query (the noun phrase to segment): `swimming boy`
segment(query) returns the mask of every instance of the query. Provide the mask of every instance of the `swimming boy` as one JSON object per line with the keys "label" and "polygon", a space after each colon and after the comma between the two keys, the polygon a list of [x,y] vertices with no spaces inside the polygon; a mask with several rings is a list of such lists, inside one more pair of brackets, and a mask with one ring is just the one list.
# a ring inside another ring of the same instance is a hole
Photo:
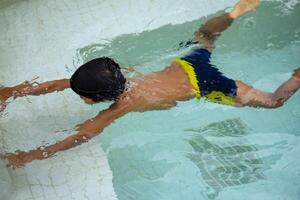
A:
{"label": "swimming boy", "polygon": [[40,160],[50,157],[60,151],[69,149],[89,140],[99,134],[106,127],[115,120],[130,112],[141,112],[153,110],[158,110],[169,109],[175,106],[177,101],[183,101],[195,98],[205,98],[213,102],[234,106],[246,106],[270,108],[276,108],[282,106],[284,102],[296,92],[300,86],[300,68],[297,69],[290,79],[281,85],[274,93],[270,93],[257,90],[240,81],[235,81],[228,78],[221,74],[215,67],[210,64],[210,57],[214,47],[214,42],[219,34],[228,28],[234,20],[248,12],[252,11],[258,6],[259,0],[240,0],[231,12],[212,19],[207,22],[195,33],[196,47],[187,55],[175,61],[169,66],[163,70],[158,72],[142,76],[132,80],[126,80],[120,70],[119,65],[109,58],[104,57],[93,60],[81,66],[73,75],[70,79],[56,80],[38,84],[38,87],[28,82],[12,87],[8,87],[0,89],[0,98],[3,103],[10,97],[15,98],[30,95],[37,95],[44,94],[56,91],[61,91],[70,88],[79,95],[86,103],[91,104],[106,101],[112,101],[114,102],[108,109],[101,111],[98,115],[78,126],[77,133],[63,140],[52,145],[27,152],[19,152],[15,154],[8,154],[4,156],[13,168],[21,167],[34,160]]}

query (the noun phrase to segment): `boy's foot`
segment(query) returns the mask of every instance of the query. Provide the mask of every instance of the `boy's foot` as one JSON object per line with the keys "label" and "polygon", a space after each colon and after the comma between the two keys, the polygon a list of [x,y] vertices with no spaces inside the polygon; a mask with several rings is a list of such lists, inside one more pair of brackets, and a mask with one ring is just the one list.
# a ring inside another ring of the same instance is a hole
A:
{"label": "boy's foot", "polygon": [[295,78],[300,82],[300,68],[299,68],[295,70],[293,76]]}
{"label": "boy's foot", "polygon": [[228,15],[234,19],[235,19],[249,12],[254,11],[257,7],[259,3],[259,0],[240,0],[234,7],[233,11]]}

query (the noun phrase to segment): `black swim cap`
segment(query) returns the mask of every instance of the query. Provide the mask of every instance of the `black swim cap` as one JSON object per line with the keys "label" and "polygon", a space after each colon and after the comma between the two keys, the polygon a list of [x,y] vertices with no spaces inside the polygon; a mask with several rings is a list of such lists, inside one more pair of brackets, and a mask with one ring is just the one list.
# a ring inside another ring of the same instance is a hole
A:
{"label": "black swim cap", "polygon": [[96,102],[105,101],[116,101],[120,94],[122,94],[125,88],[125,84],[126,80],[122,74],[119,65],[111,59],[106,57],[102,57],[90,61],[84,65],[80,66],[72,76],[70,80],[70,84],[73,91],[79,95],[91,99]]}

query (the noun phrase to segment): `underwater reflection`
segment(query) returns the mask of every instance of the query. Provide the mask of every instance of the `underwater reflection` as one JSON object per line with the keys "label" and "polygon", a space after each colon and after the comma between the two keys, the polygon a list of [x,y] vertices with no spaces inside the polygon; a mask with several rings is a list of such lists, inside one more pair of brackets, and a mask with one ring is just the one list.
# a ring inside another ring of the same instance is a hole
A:
{"label": "underwater reflection", "polygon": [[[209,124],[209,125],[197,129],[192,129],[186,130],[198,133],[189,142],[195,152],[187,155],[187,156],[199,169],[202,177],[206,185],[206,194],[209,199],[215,199],[221,191],[228,187],[238,186],[255,182],[265,179],[264,171],[270,168],[264,161],[263,159],[258,156],[257,151],[269,147],[265,146],[264,147],[252,145],[245,137],[249,132],[248,126],[238,118]],[[276,158],[271,158],[276,160],[280,159],[280,155],[275,155]]]}

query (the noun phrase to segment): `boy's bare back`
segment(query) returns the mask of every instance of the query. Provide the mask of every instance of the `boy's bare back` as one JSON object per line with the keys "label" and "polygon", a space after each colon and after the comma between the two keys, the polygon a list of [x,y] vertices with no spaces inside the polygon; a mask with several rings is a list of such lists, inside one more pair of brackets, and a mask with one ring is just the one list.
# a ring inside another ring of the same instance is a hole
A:
{"label": "boy's bare back", "polygon": [[188,78],[178,63],[173,63],[168,67],[161,71],[147,75],[141,76],[133,80],[129,80],[129,89],[124,92],[116,103],[121,105],[127,106],[130,112],[142,112],[152,110],[162,110],[169,109],[175,106],[177,101],[185,101],[194,98],[193,87],[190,83]]}

